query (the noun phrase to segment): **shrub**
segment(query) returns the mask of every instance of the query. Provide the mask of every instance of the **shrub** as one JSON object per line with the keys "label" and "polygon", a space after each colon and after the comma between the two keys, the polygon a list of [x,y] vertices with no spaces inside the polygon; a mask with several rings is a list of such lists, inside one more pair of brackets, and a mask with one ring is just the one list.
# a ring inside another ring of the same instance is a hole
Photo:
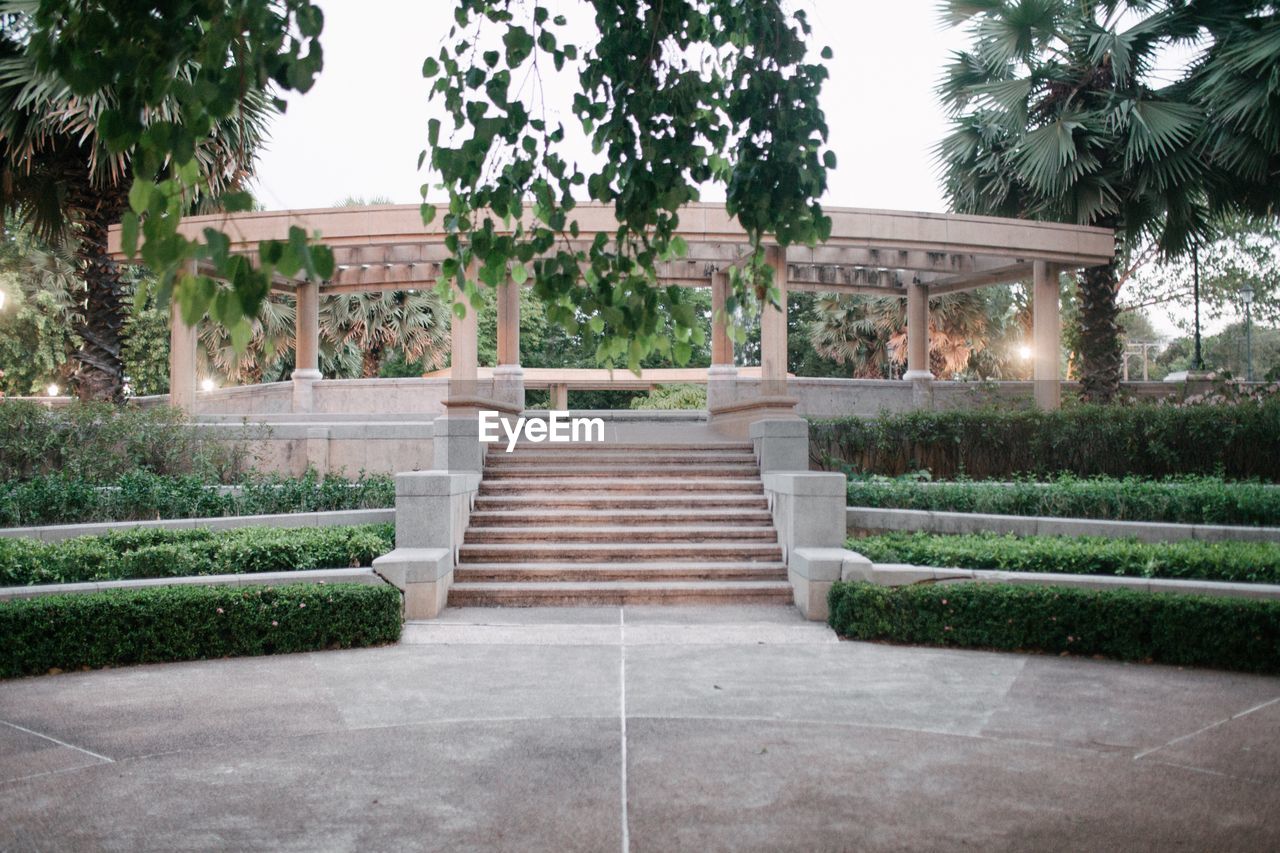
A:
{"label": "shrub", "polygon": [[142,471],[129,472],[108,485],[98,485],[69,475],[53,474],[0,484],[0,526],[16,526],[92,522],[232,516],[390,507],[394,505],[394,479],[387,475],[361,475],[353,480],[331,475],[322,480],[313,469],[298,478],[275,475],[255,476],[232,490],[195,475],[163,475]]}
{"label": "shrub", "polygon": [[1047,483],[1024,480],[1011,483],[964,481],[919,483],[904,479],[850,479],[847,499],[852,506],[885,507],[942,511],[1207,524],[1264,525],[1280,524],[1280,488],[1256,482],[1238,483],[1210,477],[1155,481],[1132,477],[1121,479],[1101,477],[1082,479],[1066,474]]}
{"label": "shrub", "polygon": [[1015,536],[991,534],[943,535],[924,533],[895,533],[850,540],[848,546],[875,562],[1008,571],[1212,580],[1238,582],[1280,583],[1280,546],[1274,543],[1189,541],[1165,543],[1146,543],[1133,540],[1092,537]]}
{"label": "shrub", "polygon": [[1258,402],[1180,407],[1144,404],[1122,406],[1074,405],[1058,411],[995,409],[895,414],[872,419],[848,418],[813,422],[811,430],[811,455],[820,466],[893,476],[924,468],[937,478],[950,479],[963,475],[974,479],[1011,478],[1019,475],[1044,476],[1065,472],[1081,476],[1127,476],[1161,477],[1192,474],[1275,481],[1280,477],[1280,398]]}
{"label": "shrub", "polygon": [[398,590],[386,585],[333,584],[299,584],[276,587],[162,587],[0,601],[0,678],[79,668],[248,655],[274,654],[382,644],[397,641],[401,630],[401,598]]}
{"label": "shrub", "polygon": [[868,584],[836,582],[829,593],[830,625],[840,634],[849,638],[918,644],[1106,656],[1113,658],[1271,673],[1280,672],[1280,601],[1271,601],[1146,593],[1126,590],[1101,591],[1046,587],[967,583],[918,585],[890,588]]}
{"label": "shrub", "polygon": [[367,566],[377,557],[394,548],[394,526],[386,524],[350,527],[278,528],[243,528],[218,532],[206,530],[137,530],[49,543],[19,538],[0,538],[0,586],[279,571]]}
{"label": "shrub", "polygon": [[206,438],[192,428],[181,410],[163,407],[117,407],[104,403],[76,403],[56,409],[25,401],[0,401],[0,481],[19,480],[60,472],[73,479],[94,483],[108,482],[134,470],[166,475],[195,473],[207,478],[225,480],[237,478],[242,473],[247,455],[243,441]]}

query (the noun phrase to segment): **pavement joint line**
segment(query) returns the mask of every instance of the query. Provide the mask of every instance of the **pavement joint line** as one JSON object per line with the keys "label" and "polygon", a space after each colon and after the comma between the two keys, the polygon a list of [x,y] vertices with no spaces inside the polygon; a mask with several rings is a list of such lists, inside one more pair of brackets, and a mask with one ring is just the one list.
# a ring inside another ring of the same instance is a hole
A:
{"label": "pavement joint line", "polygon": [[1199,735],[1274,704],[1280,702],[1280,696],[1254,706],[1231,716],[1214,722],[1188,734],[1177,737],[1161,745],[1147,749],[1135,754],[1134,759],[1136,761],[1158,751],[1195,737]]}
{"label": "pavement joint line", "polygon": [[621,841],[622,853],[629,853],[630,849],[628,804],[627,755],[626,672],[626,640],[625,609],[619,606],[620,694],[619,716],[620,723]]}
{"label": "pavement joint line", "polygon": [[1158,759],[1152,759],[1150,763],[1163,766],[1175,768],[1197,773],[1247,782],[1256,783],[1259,781],[1249,777],[1244,777],[1219,771],[1173,762],[1165,761]]}
{"label": "pavement joint line", "polygon": [[0,720],[0,722],[15,729],[26,733],[49,741],[64,747],[77,751],[90,756],[102,762],[111,763],[115,763],[115,760],[106,756],[42,733],[5,720]]}

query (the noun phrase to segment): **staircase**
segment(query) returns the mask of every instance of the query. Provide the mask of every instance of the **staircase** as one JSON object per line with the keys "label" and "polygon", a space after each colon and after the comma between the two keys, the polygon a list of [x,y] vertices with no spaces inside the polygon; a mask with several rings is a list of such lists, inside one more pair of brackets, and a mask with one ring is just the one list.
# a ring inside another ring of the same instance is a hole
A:
{"label": "staircase", "polygon": [[520,444],[512,453],[490,450],[479,491],[461,547],[448,600],[449,606],[508,606],[667,603],[790,603],[792,591],[750,443],[715,442],[692,444]]}

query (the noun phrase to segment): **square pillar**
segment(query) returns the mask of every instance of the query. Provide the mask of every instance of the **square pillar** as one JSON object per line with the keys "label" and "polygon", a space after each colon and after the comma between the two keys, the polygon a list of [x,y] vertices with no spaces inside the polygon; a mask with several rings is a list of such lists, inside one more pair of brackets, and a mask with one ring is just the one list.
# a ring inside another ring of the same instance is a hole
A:
{"label": "square pillar", "polygon": [[309,281],[298,283],[295,292],[295,368],[291,376],[293,383],[293,412],[310,412],[313,408],[313,384],[322,377],[318,367],[319,333],[319,287],[317,283]]}
{"label": "square pillar", "polygon": [[520,341],[521,287],[513,281],[507,280],[497,289],[497,320],[496,324],[497,364],[493,372],[493,397],[506,403],[516,410],[523,410],[525,402],[523,371],[520,365]]}
{"label": "square pillar", "polygon": [[197,328],[186,324],[182,317],[178,301],[175,297],[170,304],[169,405],[191,414],[194,410],[196,384]]}
{"label": "square pillar", "polygon": [[927,285],[913,282],[907,285],[907,308],[908,368],[902,379],[912,382],[912,407],[919,410],[929,410],[933,409],[932,390],[932,375],[929,360],[929,322],[928,309],[929,293]]}
{"label": "square pillar", "polygon": [[908,348],[908,357],[907,370],[903,378],[908,381],[933,379],[929,363],[929,328],[928,305],[929,295],[927,285],[911,282],[907,287],[907,304],[906,317]]}
{"label": "square pillar", "polygon": [[1033,383],[1035,404],[1041,409],[1056,410],[1060,407],[1061,384],[1060,380],[1061,336],[1060,300],[1057,268],[1038,260],[1034,263],[1033,304]]}
{"label": "square pillar", "polygon": [[728,272],[715,272],[712,277],[712,321],[711,364],[708,370],[707,400],[709,409],[716,409],[731,404],[736,396],[737,369],[734,363],[733,343],[728,332],[730,320],[725,314],[725,306],[730,288]]}
{"label": "square pillar", "polygon": [[773,278],[779,292],[779,305],[768,304],[762,305],[761,324],[761,358],[763,393],[767,395],[781,394],[787,377],[787,295],[788,273],[785,247],[772,247],[766,250],[767,260],[773,270]]}
{"label": "square pillar", "polygon": [[465,382],[471,385],[465,390],[451,389],[451,396],[461,393],[470,396],[474,396],[478,362],[477,345],[477,312],[460,288],[455,284],[453,290],[453,299],[465,305],[465,317],[459,318],[455,312],[451,314],[450,336],[451,358],[450,382]]}

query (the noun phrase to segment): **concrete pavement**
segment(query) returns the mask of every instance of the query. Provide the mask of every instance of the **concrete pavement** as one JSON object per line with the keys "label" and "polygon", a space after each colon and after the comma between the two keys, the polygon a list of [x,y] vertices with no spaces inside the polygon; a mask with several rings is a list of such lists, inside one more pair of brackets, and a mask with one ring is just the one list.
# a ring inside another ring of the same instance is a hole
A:
{"label": "concrete pavement", "polygon": [[0,849],[569,850],[1276,849],[1280,839],[1280,679],[1088,660],[838,642],[824,626],[804,622],[791,607],[448,610],[438,622],[408,624],[402,644],[386,648],[147,666],[0,682]]}

